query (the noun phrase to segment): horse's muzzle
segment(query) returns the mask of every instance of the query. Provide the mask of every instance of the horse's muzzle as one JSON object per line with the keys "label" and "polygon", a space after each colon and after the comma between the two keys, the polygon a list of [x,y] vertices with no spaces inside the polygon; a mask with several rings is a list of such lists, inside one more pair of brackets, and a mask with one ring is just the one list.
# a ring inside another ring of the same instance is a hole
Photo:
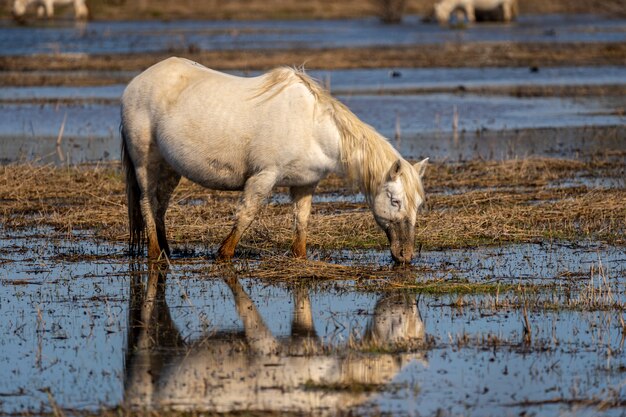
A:
{"label": "horse's muzzle", "polygon": [[390,244],[390,249],[393,260],[399,264],[406,264],[411,262],[414,252],[414,227],[410,222],[406,221],[392,224],[385,230]]}
{"label": "horse's muzzle", "polygon": [[414,250],[412,246],[402,246],[398,249],[394,249],[392,245],[391,254],[393,259],[396,264],[406,264],[410,263],[413,257]]}

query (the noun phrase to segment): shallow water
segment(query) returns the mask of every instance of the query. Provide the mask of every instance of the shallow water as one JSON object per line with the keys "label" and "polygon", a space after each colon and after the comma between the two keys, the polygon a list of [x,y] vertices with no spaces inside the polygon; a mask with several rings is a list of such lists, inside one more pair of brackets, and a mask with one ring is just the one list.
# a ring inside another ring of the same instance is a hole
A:
{"label": "shallow water", "polygon": [[325,71],[309,71],[312,76],[330,85],[333,94],[347,95],[354,94],[375,93],[380,94],[433,89],[448,89],[490,87],[512,87],[539,86],[551,87],[566,86],[619,85],[625,83],[626,67],[603,66],[599,67],[564,67],[531,69],[527,68],[414,68],[341,70]]}
{"label": "shallow water", "polygon": [[[626,77],[626,67],[606,66],[596,67],[572,67],[538,68],[534,71],[528,68],[396,68],[333,70],[312,70],[307,73],[331,89],[332,94],[346,96],[353,95],[413,92],[431,89],[439,89],[457,92],[459,88],[501,87],[518,88],[529,86],[553,87],[574,86],[622,85]],[[68,99],[78,101],[98,101],[102,102],[118,100],[127,84],[115,84],[107,86],[85,87],[0,87],[0,102],[20,102],[27,103],[34,100],[47,100]],[[109,78],[130,79],[139,72],[93,71],[35,71],[34,75],[53,76],[62,74],[69,77],[74,76],[87,79],[105,76]],[[256,71],[226,71],[237,76],[255,76],[262,73]]]}
{"label": "shallow water", "polygon": [[[369,94],[383,94],[426,91],[433,89],[449,90],[456,93],[460,87],[471,88],[480,88],[499,87],[518,88],[530,86],[555,87],[568,86],[592,86],[623,85],[626,78],[626,67],[601,66],[603,67],[573,67],[539,68],[535,71],[525,68],[398,68],[334,70],[312,70],[306,72],[331,89],[332,93],[343,96]],[[27,103],[34,100],[50,100],[67,99],[79,102],[104,102],[118,100],[127,84],[114,84],[109,86],[87,87],[0,87],[0,102],[20,102]],[[139,72],[121,71],[117,72],[85,71],[34,71],[35,74],[51,76],[59,75],[98,79],[103,76],[129,80]],[[257,71],[225,71],[231,74],[241,76],[255,76],[261,73]]]}
{"label": "shallow water", "polygon": [[611,19],[590,15],[528,15],[520,17],[519,22],[509,25],[488,24],[475,26],[465,30],[453,30],[433,24],[422,23],[418,16],[408,16],[401,25],[383,25],[376,18],[351,20],[301,21],[191,21],[92,22],[81,24],[50,22],[40,22],[34,26],[22,27],[6,21],[0,23],[0,55],[20,55],[38,53],[129,53],[186,50],[191,47],[201,50],[353,47],[423,44],[437,44],[455,42],[626,42],[626,21],[622,19]]}
{"label": "shallow water", "polygon": [[[620,96],[562,97],[516,97],[505,95],[458,93],[459,84],[469,88],[495,87],[522,88],[529,86],[559,87],[566,86],[606,86],[623,84],[626,77],[625,67],[566,67],[540,69],[538,73],[522,68],[444,69],[395,69],[312,71],[311,75],[331,87],[333,93],[362,119],[390,138],[405,156],[415,158],[428,156],[434,159],[464,160],[477,158],[494,159],[536,156],[576,157],[580,154],[591,154],[608,150],[624,150],[623,134],[625,98]],[[116,160],[119,153],[119,100],[125,84],[97,87],[0,87],[0,148],[1,162],[40,160],[44,162],[73,163]],[[455,110],[458,116],[458,135],[453,135],[453,121]],[[434,94],[422,93],[434,88],[451,91]],[[57,138],[64,121],[63,139],[57,147]],[[254,75],[258,73],[235,73],[241,75]],[[599,128],[595,133],[588,128]],[[399,131],[401,140],[395,140]]]}
{"label": "shallow water", "polygon": [[[622,97],[573,99],[563,98],[516,98],[504,96],[494,96],[442,94],[393,96],[369,95],[339,96],[364,122],[373,126],[384,135],[407,157],[416,158],[428,156],[434,159],[463,160],[478,158],[499,159],[533,156],[548,156],[569,157],[624,150],[623,131],[624,116],[611,113],[624,102]],[[119,105],[92,103],[58,104],[0,104],[0,162],[31,161],[66,163],[78,163],[117,160],[119,156]],[[458,133],[454,136],[452,127],[455,109],[458,115]],[[62,140],[58,141],[62,125],[63,129]],[[400,137],[395,136],[399,126]]]}
{"label": "shallow water", "polygon": [[[603,266],[611,271],[615,279],[626,276],[626,248],[590,243],[577,245],[556,242],[545,244],[523,244],[438,251],[422,251],[413,264],[432,270],[434,277],[450,279],[457,278],[477,282],[483,282],[487,280],[498,283],[557,284],[562,281],[589,279],[591,269]],[[332,253],[329,259],[334,262],[349,263],[357,261],[378,264],[392,263],[388,251],[377,251]]]}
{"label": "shallow water", "polygon": [[[0,373],[11,378],[0,378],[0,413],[51,411],[50,397],[62,408],[88,410],[121,406],[161,409],[229,411],[246,410],[313,412],[332,415],[341,409],[367,415],[385,412],[404,415],[445,413],[483,415],[517,415],[526,411],[539,416],[572,412],[584,416],[596,415],[599,401],[625,401],[623,339],[614,311],[555,309],[531,309],[532,342],[524,343],[523,312],[515,307],[492,307],[493,296],[470,296],[460,305],[457,296],[388,292],[359,292],[350,282],[310,283],[293,287],[237,277],[237,269],[225,268],[222,278],[207,278],[179,258],[168,274],[141,272],[143,266],[129,266],[120,246],[94,243],[80,236],[71,241],[47,241],[44,230],[36,235],[9,233],[0,242],[3,258],[0,267],[0,314],[5,318],[0,325]],[[610,280],[623,281],[626,262],[623,250],[590,243],[581,247],[526,245],[489,249],[424,253],[417,262],[440,268],[431,260],[447,258],[460,272],[480,281],[502,279],[529,284],[536,278],[560,281],[561,271],[588,271],[590,262],[603,261]],[[620,415],[621,408],[603,410],[604,415]],[[616,283],[615,291],[623,295],[623,284]],[[351,263],[359,262],[359,254],[352,254]],[[500,303],[505,303],[507,294],[500,294]],[[416,272],[415,280],[428,279]],[[380,256],[369,252],[369,261]]]}
{"label": "shallow water", "polygon": [[[619,125],[626,119],[626,115],[612,114],[626,104],[624,97],[601,97],[567,98],[539,97],[525,98],[487,95],[439,93],[441,94],[372,95],[362,94],[338,95],[337,98],[343,102],[360,118],[388,136],[392,135],[398,123],[401,132],[414,133],[422,132],[451,131],[454,111],[458,114],[458,131],[494,130],[595,125],[596,126]],[[0,104],[3,135],[22,135],[30,133],[35,136],[55,135],[67,113],[65,133],[70,136],[88,136],[101,135],[116,130],[119,125],[119,97],[113,87],[91,88],[85,93],[90,95],[87,101],[77,100],[68,104],[54,100],[73,97],[77,88],[59,88],[58,94],[54,99],[47,95],[53,88],[41,88],[36,97],[46,99],[52,103],[34,104],[28,103]],[[6,94],[17,98],[29,94],[15,91],[0,91],[0,98]]]}

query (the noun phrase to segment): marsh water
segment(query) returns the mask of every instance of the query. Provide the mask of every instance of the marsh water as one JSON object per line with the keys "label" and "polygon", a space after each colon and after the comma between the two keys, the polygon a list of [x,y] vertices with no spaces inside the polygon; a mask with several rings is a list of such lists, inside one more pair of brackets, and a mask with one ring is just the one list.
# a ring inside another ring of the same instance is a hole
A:
{"label": "marsh water", "polygon": [[[576,152],[590,154],[601,152],[606,149],[624,149],[623,133],[626,99],[623,95],[611,95],[580,97],[518,97],[502,93],[483,93],[459,92],[459,88],[522,88],[532,86],[555,88],[566,86],[621,86],[626,78],[626,67],[566,67],[541,69],[537,72],[522,68],[443,69],[398,69],[311,71],[311,75],[330,86],[332,92],[362,119],[389,137],[405,156],[415,158],[427,156],[436,159],[468,160],[478,157],[501,159],[533,155],[565,157]],[[119,153],[119,100],[124,84],[94,87],[0,87],[0,153],[2,162],[38,160],[77,163],[116,160]],[[57,146],[61,125],[63,129],[61,144]],[[252,77],[258,73],[235,73]],[[119,76],[130,78],[133,74],[123,73]],[[456,116],[458,121],[455,135],[454,120]]]}
{"label": "marsh water", "polygon": [[451,31],[433,24],[422,23],[417,15],[408,17],[399,25],[389,26],[381,24],[377,19],[290,21],[257,21],[249,22],[227,21],[190,21],[92,22],[87,25],[67,23],[42,24],[38,27],[23,28],[6,22],[0,25],[0,55],[19,55],[37,53],[68,53],[72,54],[166,52],[193,48],[198,50],[315,48],[381,46],[421,44],[443,44],[447,42],[589,42],[626,42],[625,20],[621,19],[609,19],[592,15],[530,15],[520,17],[518,22],[510,26],[492,25],[479,26],[467,31]]}
{"label": "marsh water", "polygon": [[[299,282],[272,284],[240,274],[243,263],[224,268],[220,278],[206,276],[205,270],[178,258],[170,271],[147,271],[143,265],[129,264],[122,247],[101,243],[86,243],[80,236],[64,241],[48,241],[43,230],[34,233],[7,233],[0,243],[4,262],[0,279],[1,348],[0,410],[4,413],[47,413],[56,408],[91,411],[122,406],[134,408],[217,411],[221,412],[253,410],[331,414],[350,411],[365,415],[391,412],[398,415],[450,414],[515,415],[525,412],[542,415],[575,411],[577,415],[593,415],[602,401],[624,397],[623,375],[626,368],[622,333],[615,328],[617,318],[610,312],[569,308],[529,313],[533,329],[533,344],[525,343],[522,310],[507,306],[507,296],[487,295],[467,296],[419,294],[402,291],[390,292],[362,291],[351,282]],[[554,246],[524,245],[473,251],[424,252],[415,263],[432,267],[435,278],[483,280],[504,284],[524,280],[547,286],[544,296],[556,303],[574,303],[584,297],[593,266],[604,265],[611,290],[623,302],[626,251],[622,248],[593,244]],[[558,289],[560,279],[580,280],[580,291],[566,294]],[[359,262],[379,263],[376,253],[368,253]],[[336,253],[332,262],[345,261],[346,254]],[[621,415],[620,409],[611,409],[605,415]]]}
{"label": "marsh water", "polygon": [[[623,416],[626,396],[623,311],[626,304],[626,248],[593,241],[566,242],[554,241],[421,252],[410,267],[396,274],[411,283],[456,284],[458,291],[418,291],[363,279],[272,281],[255,277],[255,268],[263,266],[264,256],[255,252],[227,267],[213,265],[215,247],[192,247],[176,251],[170,268],[153,269],[128,257],[124,245],[98,241],[89,231],[52,239],[47,228],[10,230],[2,222],[0,232],[0,415],[54,415],[124,409],[195,412],[266,412],[326,415],[532,415]],[[445,69],[388,68],[361,70],[310,71],[362,119],[384,133],[404,156],[444,162],[545,157],[586,160],[622,160],[626,151],[625,96],[609,92],[626,84],[625,66]],[[460,31],[424,24],[412,16],[396,27],[381,26],[376,20],[284,22],[97,22],[76,26],[66,23],[43,23],[26,28],[0,22],[0,55],[119,53],[219,49],[406,45],[424,43],[511,41],[554,42],[626,42],[624,19],[554,16],[524,16],[514,26],[488,25]],[[119,96],[135,72],[70,72],[84,79],[106,76],[120,82],[100,87],[0,87],[0,163],[69,164],[118,160]],[[339,265],[362,265],[377,270],[391,268],[389,251],[311,250],[313,259]],[[545,187],[586,187],[590,190],[625,189],[624,178],[573,177]],[[313,202],[363,202],[363,195],[321,194]],[[550,92],[564,87],[605,89],[599,94],[569,95]],[[452,195],[465,192],[462,188],[431,190],[426,191]],[[548,92],[537,95],[515,94],[539,86]],[[288,195],[278,193],[271,204],[288,204]],[[473,293],[472,285],[482,285],[488,289]],[[512,286],[525,291],[503,291]],[[254,72],[233,72],[252,77]]]}

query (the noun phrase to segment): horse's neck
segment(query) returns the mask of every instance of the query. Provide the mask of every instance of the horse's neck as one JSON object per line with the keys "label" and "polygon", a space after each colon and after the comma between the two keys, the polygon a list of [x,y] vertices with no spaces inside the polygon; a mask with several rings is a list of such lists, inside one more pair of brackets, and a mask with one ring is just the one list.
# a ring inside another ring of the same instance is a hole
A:
{"label": "horse's neck", "polygon": [[376,192],[380,184],[384,181],[386,173],[393,163],[397,159],[397,155],[392,146],[383,138],[378,135],[373,135],[367,138],[363,138],[361,143],[352,144],[345,149],[342,153],[344,159],[343,163],[347,175],[360,189],[365,196],[368,203],[372,203]]}

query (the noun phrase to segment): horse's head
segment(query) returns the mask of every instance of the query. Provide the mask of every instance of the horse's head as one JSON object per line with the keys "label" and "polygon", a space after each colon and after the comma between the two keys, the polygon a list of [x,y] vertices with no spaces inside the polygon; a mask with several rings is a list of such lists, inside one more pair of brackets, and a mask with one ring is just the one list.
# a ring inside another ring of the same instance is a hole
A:
{"label": "horse's head", "polygon": [[12,13],[13,17],[17,20],[21,19],[24,15],[26,11],[26,9],[28,5],[28,0],[14,0],[12,8]]}
{"label": "horse's head", "polygon": [[395,161],[389,170],[384,180],[377,191],[373,201],[373,211],[376,222],[385,232],[389,240],[391,253],[395,263],[407,263],[411,261],[414,249],[415,226],[418,208],[423,202],[421,179],[426,169],[428,158],[412,166],[401,158]]}

